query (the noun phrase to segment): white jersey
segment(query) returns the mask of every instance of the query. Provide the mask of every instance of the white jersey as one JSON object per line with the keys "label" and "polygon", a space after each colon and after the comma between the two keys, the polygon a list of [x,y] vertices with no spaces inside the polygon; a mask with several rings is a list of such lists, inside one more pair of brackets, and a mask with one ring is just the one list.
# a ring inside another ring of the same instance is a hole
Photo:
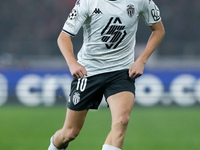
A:
{"label": "white jersey", "polygon": [[76,35],[82,26],[84,35],[83,44],[78,54],[78,62],[85,67],[89,76],[107,72],[115,71],[124,69],[128,69],[134,61],[134,49],[136,41],[136,33],[138,24],[138,20],[141,15],[148,26],[150,26],[157,22],[161,21],[160,13],[158,8],[152,0],[77,0],[77,1],[68,18],[63,27],[63,31],[72,36]]}

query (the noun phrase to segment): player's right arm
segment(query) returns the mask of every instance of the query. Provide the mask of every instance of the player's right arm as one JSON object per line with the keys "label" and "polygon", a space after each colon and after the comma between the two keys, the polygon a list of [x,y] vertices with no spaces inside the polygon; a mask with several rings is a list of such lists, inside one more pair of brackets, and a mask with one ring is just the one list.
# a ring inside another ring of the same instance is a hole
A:
{"label": "player's right arm", "polygon": [[73,45],[71,40],[71,36],[67,34],[62,31],[59,36],[57,40],[58,45],[67,63],[72,76],[76,78],[83,78],[81,77],[87,76],[87,72],[85,68],[85,67],[78,63],[74,55],[73,49]]}
{"label": "player's right arm", "polygon": [[63,27],[63,29],[59,36],[57,41],[58,43],[58,45],[67,63],[71,73],[73,77],[77,78],[81,78],[87,75],[87,71],[86,71],[85,67],[78,63],[76,59],[75,58],[73,51],[73,47],[71,39],[71,37],[76,35],[88,16],[88,0],[85,0],[81,1],[77,0],[77,1],[74,7],[70,13]]}

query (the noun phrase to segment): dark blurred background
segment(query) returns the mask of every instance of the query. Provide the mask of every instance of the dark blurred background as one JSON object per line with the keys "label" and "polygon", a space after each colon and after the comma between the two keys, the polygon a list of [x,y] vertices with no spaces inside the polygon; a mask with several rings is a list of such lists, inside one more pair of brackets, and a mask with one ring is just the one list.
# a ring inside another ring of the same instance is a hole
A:
{"label": "dark blurred background", "polygon": [[[34,1],[18,0],[10,1],[0,0],[0,68],[17,67],[21,68],[32,67],[52,67],[53,64],[57,67],[63,67],[66,65],[57,45],[57,38],[69,13],[75,4],[75,0],[52,0]],[[166,31],[165,38],[152,58],[153,58],[148,65],[150,67],[178,67],[200,67],[200,49],[199,51],[200,43],[200,0],[161,0],[163,1],[155,0],[155,2],[161,10],[162,21],[163,21]],[[142,51],[145,43],[147,42],[150,32],[149,28],[145,24],[142,18],[139,23],[139,29],[137,33],[137,52]],[[82,43],[82,32],[81,32],[74,38],[73,38],[75,54],[77,54]]]}

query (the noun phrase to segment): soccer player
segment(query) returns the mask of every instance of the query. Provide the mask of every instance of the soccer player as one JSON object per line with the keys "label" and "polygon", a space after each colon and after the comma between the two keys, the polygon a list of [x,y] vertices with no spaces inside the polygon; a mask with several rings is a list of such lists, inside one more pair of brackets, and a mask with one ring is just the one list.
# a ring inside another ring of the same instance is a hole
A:
{"label": "soccer player", "polygon": [[[77,137],[84,123],[87,113],[89,109],[97,109],[104,95],[111,111],[112,120],[111,129],[101,150],[122,150],[124,139],[131,111],[134,103],[135,96],[135,79],[143,74],[144,66],[150,56],[157,47],[164,36],[165,32],[161,19],[159,10],[155,3],[151,0],[77,0],[76,4],[69,15],[67,20],[64,25],[63,29],[58,38],[58,45],[69,67],[70,72],[74,78],[71,84],[71,90],[67,104],[67,110],[65,122],[62,128],[53,135],[48,150],[64,150],[68,148],[69,143]],[[141,16],[152,31],[152,33],[142,54],[134,62],[134,51],[138,21]],[[75,36],[81,27],[83,27],[84,35],[83,44],[78,54],[78,60],[75,59],[71,37]]]}

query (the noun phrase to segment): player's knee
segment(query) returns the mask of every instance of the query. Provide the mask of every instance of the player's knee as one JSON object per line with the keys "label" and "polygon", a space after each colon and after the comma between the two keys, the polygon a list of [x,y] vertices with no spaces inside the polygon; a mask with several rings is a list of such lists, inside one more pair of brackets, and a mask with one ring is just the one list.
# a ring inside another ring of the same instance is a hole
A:
{"label": "player's knee", "polygon": [[126,128],[128,125],[130,116],[128,115],[124,115],[120,117],[115,121],[114,125],[116,125],[116,126],[121,128],[122,129],[126,129]]}
{"label": "player's knee", "polygon": [[123,116],[121,120],[120,119],[122,126],[126,128],[127,127],[129,122],[129,117],[130,119],[129,115],[125,115],[127,116]]}
{"label": "player's knee", "polygon": [[79,134],[80,130],[78,129],[73,129],[73,128],[67,131],[67,132],[63,134],[63,138],[62,139],[63,143],[68,143],[76,138]]}
{"label": "player's knee", "polygon": [[123,137],[124,137],[124,136],[126,132],[127,127],[129,122],[129,115],[125,115],[125,116],[120,117],[115,120],[112,125],[112,130],[118,138]]}

